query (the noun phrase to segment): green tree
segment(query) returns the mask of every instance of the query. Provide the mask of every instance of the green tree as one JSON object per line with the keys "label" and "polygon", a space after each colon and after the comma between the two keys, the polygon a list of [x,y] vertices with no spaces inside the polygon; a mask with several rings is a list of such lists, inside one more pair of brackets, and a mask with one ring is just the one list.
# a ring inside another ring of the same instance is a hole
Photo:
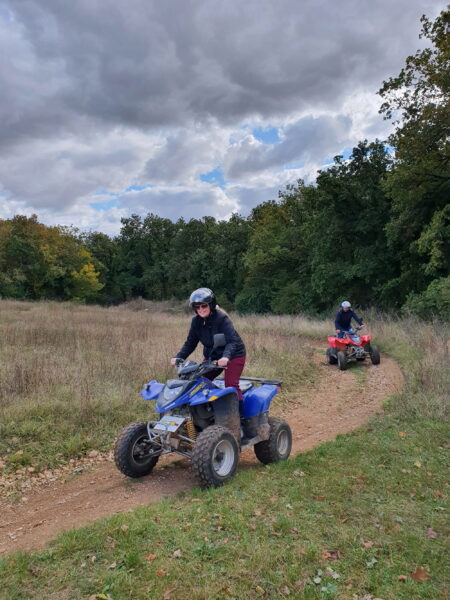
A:
{"label": "green tree", "polygon": [[290,185],[280,195],[280,202],[267,202],[255,208],[251,215],[252,232],[244,261],[246,268],[245,286],[237,299],[237,306],[241,311],[291,313],[303,311],[322,312],[345,296],[362,305],[375,304],[391,267],[391,260],[387,254],[384,227],[388,219],[390,204],[382,190],[382,183],[391,162],[389,154],[380,141],[371,143],[361,142],[355,149],[347,162],[339,155],[330,168],[319,172],[316,186],[305,186],[301,180],[297,186]]}
{"label": "green tree", "polygon": [[[74,230],[63,227],[48,227],[38,222],[36,214],[29,217],[19,215],[10,220],[0,222],[0,295],[8,297],[24,299],[39,299],[43,298],[64,299],[94,300],[102,286],[98,281],[98,275],[93,266],[91,254],[83,247]],[[83,286],[78,285],[83,280]]]}
{"label": "green tree", "polygon": [[99,273],[98,280],[103,286],[97,297],[100,302],[108,304],[119,302],[122,298],[121,291],[117,282],[118,265],[119,257],[119,249],[118,238],[112,238],[105,234],[100,232],[90,232],[79,235],[82,243],[90,252],[95,269]]}
{"label": "green tree", "polygon": [[258,312],[296,313],[305,308],[308,303],[308,296],[305,292],[307,263],[307,256],[301,228],[304,218],[304,185],[300,181],[297,189],[290,185],[285,193],[280,193],[280,202],[268,201],[253,209],[250,219],[251,231],[248,248],[244,256],[245,275],[245,283],[236,300],[236,307],[243,312]]}
{"label": "green tree", "polygon": [[386,252],[386,239],[384,228],[389,217],[390,203],[383,190],[382,184],[391,164],[391,157],[381,141],[370,142],[364,141],[356,145],[347,161],[341,156],[336,156],[334,166],[319,172],[316,185],[317,191],[309,196],[308,209],[303,230],[309,253],[312,301],[319,310],[324,310],[346,297],[363,306],[378,304],[384,283],[391,270],[392,259]]}
{"label": "green tree", "polygon": [[380,109],[387,119],[394,119],[396,129],[389,141],[395,148],[395,164],[385,183],[386,192],[392,200],[392,214],[386,229],[390,252],[395,258],[396,273],[385,286],[385,298],[394,303],[402,303],[411,293],[417,299],[422,292],[426,293],[435,278],[444,278],[449,274],[450,244],[449,204],[450,192],[450,27],[450,13],[448,9],[441,12],[433,23],[423,15],[421,37],[428,39],[431,45],[407,58],[405,66],[398,76],[385,82],[379,92],[384,101]]}

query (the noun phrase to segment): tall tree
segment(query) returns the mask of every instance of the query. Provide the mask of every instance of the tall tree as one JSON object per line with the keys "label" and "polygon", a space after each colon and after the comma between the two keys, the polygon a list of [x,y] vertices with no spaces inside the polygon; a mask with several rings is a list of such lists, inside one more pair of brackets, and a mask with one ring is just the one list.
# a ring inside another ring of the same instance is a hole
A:
{"label": "tall tree", "polygon": [[351,298],[354,302],[364,306],[378,304],[382,288],[391,269],[391,258],[386,252],[386,239],[384,228],[389,217],[390,202],[383,191],[382,184],[391,163],[390,154],[379,140],[371,143],[364,141],[354,148],[348,160],[344,160],[342,156],[336,156],[334,166],[319,172],[317,179],[317,193],[311,196],[303,229],[306,243],[310,253],[311,291],[314,303],[321,311],[341,300],[343,296]]}
{"label": "tall tree", "polygon": [[[449,291],[450,229],[450,167],[450,13],[448,9],[441,12],[434,22],[423,16],[421,37],[428,39],[431,45],[407,58],[405,66],[397,77],[385,81],[379,93],[384,100],[380,110],[388,120],[394,118],[396,129],[389,141],[395,148],[395,166],[387,178],[385,188],[393,203],[391,219],[386,229],[389,247],[397,260],[397,272],[385,288],[385,297],[402,302],[409,296],[415,303],[421,294],[430,295],[428,288],[432,283],[432,295],[436,298],[436,290]],[[437,312],[450,308],[443,305]],[[442,280],[440,284],[433,283],[437,279]]]}

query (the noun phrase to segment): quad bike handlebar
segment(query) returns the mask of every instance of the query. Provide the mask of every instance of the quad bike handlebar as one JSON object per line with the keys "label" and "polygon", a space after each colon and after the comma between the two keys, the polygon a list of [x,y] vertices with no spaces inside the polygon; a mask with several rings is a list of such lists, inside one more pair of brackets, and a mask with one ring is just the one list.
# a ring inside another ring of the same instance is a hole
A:
{"label": "quad bike handlebar", "polygon": [[345,331],[341,329],[335,331],[339,332],[337,333],[342,333],[346,335],[351,335],[359,331],[366,326],[363,324],[352,329],[353,333],[349,331]]}
{"label": "quad bike handlebar", "polygon": [[194,361],[190,361],[177,358],[176,361],[176,366],[178,366],[178,376],[183,379],[192,379],[201,376],[202,374],[212,370],[219,369],[225,370],[228,367],[218,365],[218,361],[214,361],[206,360],[204,362],[198,363]]}

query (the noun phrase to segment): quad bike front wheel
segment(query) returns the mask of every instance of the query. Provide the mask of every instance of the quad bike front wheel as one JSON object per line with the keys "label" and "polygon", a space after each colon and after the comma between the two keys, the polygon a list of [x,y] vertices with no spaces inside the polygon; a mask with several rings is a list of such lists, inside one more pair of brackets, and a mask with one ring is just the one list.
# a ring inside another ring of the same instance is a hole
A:
{"label": "quad bike front wheel", "polygon": [[292,432],[287,422],[277,418],[269,417],[270,434],[268,440],[262,441],[254,445],[255,454],[259,461],[265,464],[286,460],[290,454],[292,446]]}
{"label": "quad bike front wheel", "polygon": [[333,365],[337,363],[337,360],[335,352],[333,349],[334,348],[329,347],[328,349],[327,347],[326,353],[327,363],[331,365]]}
{"label": "quad bike front wheel", "polygon": [[159,456],[152,456],[152,450],[148,435],[147,426],[147,422],[134,422],[127,426],[120,434],[115,444],[114,453],[115,464],[120,471],[126,475],[133,478],[138,478],[150,473],[158,461]]}
{"label": "quad bike front wheel", "polygon": [[376,365],[380,364],[380,353],[377,347],[375,346],[371,346],[370,349],[370,356],[372,363],[372,364]]}
{"label": "quad bike front wheel", "polygon": [[228,428],[217,425],[213,425],[202,431],[198,436],[192,454],[192,469],[196,477],[199,481],[202,487],[219,487],[232,478],[236,471],[239,457],[239,448],[236,439]]}
{"label": "quad bike front wheel", "polygon": [[337,359],[338,367],[341,371],[346,370],[347,366],[347,360],[345,352],[341,351],[338,351],[337,355]]}

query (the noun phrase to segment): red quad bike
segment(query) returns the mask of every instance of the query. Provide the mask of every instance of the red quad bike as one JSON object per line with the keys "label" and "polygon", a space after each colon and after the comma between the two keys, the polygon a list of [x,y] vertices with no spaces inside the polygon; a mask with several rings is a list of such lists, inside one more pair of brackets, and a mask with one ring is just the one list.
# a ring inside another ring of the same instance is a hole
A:
{"label": "red quad bike", "polygon": [[345,370],[349,362],[358,361],[363,361],[369,356],[373,364],[377,366],[380,362],[380,352],[376,346],[371,345],[371,335],[367,334],[359,336],[357,332],[362,328],[359,327],[355,329],[345,333],[345,337],[340,338],[336,335],[328,337],[328,347],[326,351],[327,360],[328,364],[337,364],[340,370]]}

